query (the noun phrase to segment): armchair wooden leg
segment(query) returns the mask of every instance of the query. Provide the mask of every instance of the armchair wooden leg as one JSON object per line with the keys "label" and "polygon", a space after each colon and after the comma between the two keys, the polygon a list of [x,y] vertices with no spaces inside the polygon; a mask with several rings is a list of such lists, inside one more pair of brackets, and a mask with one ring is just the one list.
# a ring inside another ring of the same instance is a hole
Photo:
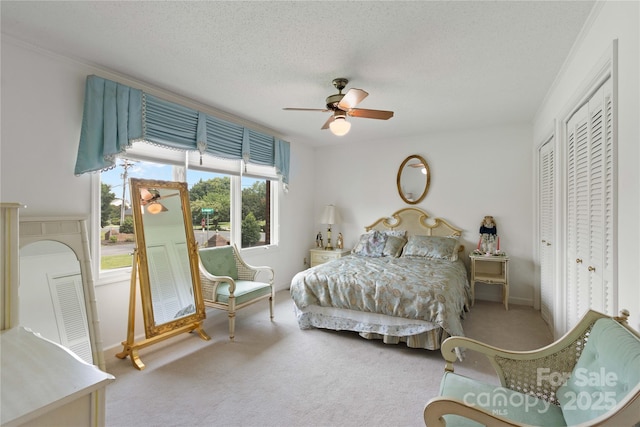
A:
{"label": "armchair wooden leg", "polygon": [[230,340],[234,340],[235,334],[235,299],[232,295],[229,299],[229,308],[228,306],[229,314],[229,330]]}
{"label": "armchair wooden leg", "polygon": [[230,311],[228,315],[229,317],[229,332],[230,340],[234,341],[235,333],[235,312]]}

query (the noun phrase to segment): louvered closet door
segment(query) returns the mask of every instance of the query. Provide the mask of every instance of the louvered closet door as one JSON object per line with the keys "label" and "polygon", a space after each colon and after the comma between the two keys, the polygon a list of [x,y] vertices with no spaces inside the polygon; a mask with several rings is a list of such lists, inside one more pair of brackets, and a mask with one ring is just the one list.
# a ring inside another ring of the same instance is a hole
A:
{"label": "louvered closet door", "polygon": [[555,290],[554,281],[555,264],[554,259],[554,235],[555,190],[554,192],[555,173],[554,142],[553,139],[544,144],[539,151],[539,203],[540,239],[539,248],[540,270],[540,307],[542,317],[549,325],[553,325],[554,294]]}
{"label": "louvered closet door", "polygon": [[567,270],[566,296],[567,316],[567,329],[574,325],[589,308],[615,315],[616,306],[614,280],[614,246],[613,242],[614,230],[614,210],[613,189],[614,179],[612,87],[610,78],[603,85],[584,106],[575,113],[567,124]]}

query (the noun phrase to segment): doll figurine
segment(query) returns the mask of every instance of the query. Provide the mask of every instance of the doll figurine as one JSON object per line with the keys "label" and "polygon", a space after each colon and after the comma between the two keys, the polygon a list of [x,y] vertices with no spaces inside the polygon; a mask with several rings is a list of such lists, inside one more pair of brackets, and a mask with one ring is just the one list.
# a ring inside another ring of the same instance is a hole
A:
{"label": "doll figurine", "polygon": [[336,248],[338,249],[342,249],[344,248],[343,237],[342,233],[338,233]]}
{"label": "doll figurine", "polygon": [[488,235],[493,235],[493,236],[497,235],[497,229],[495,221],[493,217],[491,216],[485,216],[481,224],[480,229],[479,231],[481,235],[487,234]]}
{"label": "doll figurine", "polygon": [[316,238],[316,247],[321,248],[323,247],[323,238],[321,232],[318,232]]}
{"label": "doll figurine", "polygon": [[[485,216],[481,224],[479,232],[480,234],[480,238],[477,250],[489,254],[495,251],[499,250],[499,240],[497,240],[497,227],[494,218],[491,216]],[[496,241],[498,242],[498,246],[496,248]]]}

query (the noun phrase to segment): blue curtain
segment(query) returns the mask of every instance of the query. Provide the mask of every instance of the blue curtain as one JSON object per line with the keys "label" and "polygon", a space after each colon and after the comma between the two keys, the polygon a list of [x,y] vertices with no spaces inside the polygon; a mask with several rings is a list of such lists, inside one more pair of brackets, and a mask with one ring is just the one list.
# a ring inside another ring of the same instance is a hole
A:
{"label": "blue curtain", "polygon": [[86,81],[84,108],[79,147],[75,169],[75,174],[79,175],[88,172],[107,169],[115,165],[115,156],[120,153],[135,140],[142,139],[142,91],[135,89],[110,81],[93,76],[89,76]]}
{"label": "blue curtain", "polygon": [[289,175],[290,153],[290,146],[289,142],[277,139],[275,142],[275,154],[274,165],[278,174],[281,175],[285,184],[289,184]]}
{"label": "blue curtain", "polygon": [[87,77],[81,135],[75,170],[76,174],[107,169],[115,165],[115,156],[122,152],[136,140],[149,142],[181,150],[195,150],[228,159],[241,159],[256,164],[274,166],[286,184],[289,180],[289,143],[270,136],[206,114],[117,83],[93,75]]}

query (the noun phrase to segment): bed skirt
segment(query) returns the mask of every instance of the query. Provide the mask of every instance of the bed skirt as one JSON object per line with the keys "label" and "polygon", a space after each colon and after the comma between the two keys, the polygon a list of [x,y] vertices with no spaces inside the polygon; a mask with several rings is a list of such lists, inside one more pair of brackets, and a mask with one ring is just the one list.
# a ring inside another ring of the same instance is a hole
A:
{"label": "bed skirt", "polygon": [[425,321],[398,318],[374,313],[367,313],[346,309],[339,309],[327,307],[310,306],[301,311],[294,303],[294,308],[300,329],[322,328],[340,331],[345,330],[357,332],[365,339],[379,339],[388,344],[397,344],[403,342],[409,347],[433,350],[438,350],[444,340],[450,335],[436,324]]}

